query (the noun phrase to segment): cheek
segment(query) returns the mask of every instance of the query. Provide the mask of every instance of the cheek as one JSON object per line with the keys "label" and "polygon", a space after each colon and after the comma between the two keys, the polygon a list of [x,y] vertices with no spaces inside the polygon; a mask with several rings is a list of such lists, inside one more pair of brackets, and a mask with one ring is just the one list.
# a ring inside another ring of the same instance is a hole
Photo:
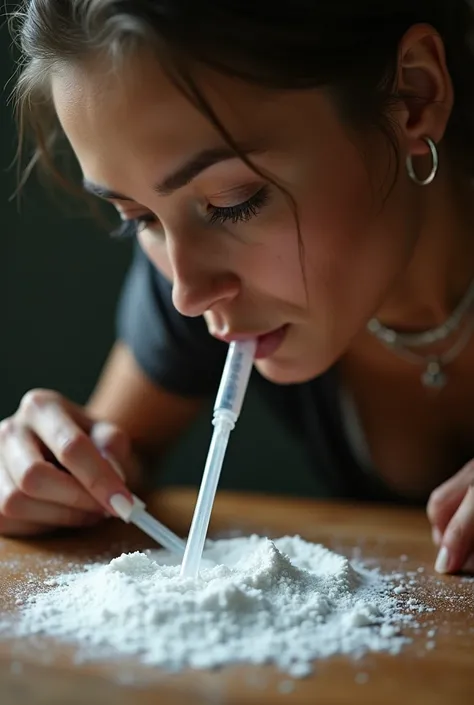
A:
{"label": "cheek", "polygon": [[349,253],[352,248],[357,248],[358,241],[366,235],[374,207],[373,200],[367,174],[359,164],[349,161],[343,170],[328,169],[323,184],[313,191],[305,194],[306,209],[304,215],[306,236],[305,241],[309,239],[311,244],[315,241],[320,240],[330,259],[335,255],[339,258],[341,251]]}
{"label": "cheek", "polygon": [[143,229],[138,235],[137,237],[140,247],[148,258],[159,271],[171,282],[173,278],[172,269],[165,244],[162,242],[154,235],[146,229]]}
{"label": "cheek", "polygon": [[348,174],[344,180],[329,181],[313,192],[307,191],[300,200],[300,225],[302,240],[302,254],[304,261],[307,289],[308,304],[310,308],[321,313],[327,308],[328,313],[340,307],[338,301],[344,290],[354,292],[354,278],[358,277],[359,262],[367,255],[367,246],[371,215],[370,201],[364,188],[361,176],[357,174],[356,178],[350,179]]}
{"label": "cheek", "polygon": [[[200,265],[215,276],[216,271],[234,273],[241,281],[245,291],[256,298],[276,299],[297,306],[305,306],[305,293],[302,274],[302,263],[299,255],[298,238],[296,225],[291,215],[282,214],[264,227],[248,234],[245,238],[233,239],[223,233],[219,248],[219,256],[216,258],[216,244],[211,248],[213,255],[204,255]],[[138,235],[138,241],[145,254],[159,271],[172,283],[174,277],[173,270],[165,242],[150,230],[144,229]],[[213,256],[217,260],[210,266]],[[194,257],[195,253],[190,252],[188,257]]]}
{"label": "cheek", "polygon": [[303,225],[305,258],[313,285],[318,292],[324,287],[336,292],[357,288],[359,294],[377,280],[392,277],[392,269],[399,269],[405,256],[408,242],[406,215],[397,185],[385,201],[384,192],[378,185],[382,182],[376,178],[374,186],[364,163],[358,158],[346,159],[344,169],[328,169],[325,184],[315,193],[306,193],[304,198]]}
{"label": "cheek", "polygon": [[383,302],[395,280],[406,266],[413,250],[414,238],[414,225],[409,216],[412,209],[403,178],[399,178],[386,200],[379,184],[391,182],[371,176],[361,158],[346,159],[344,169],[327,169],[327,178],[317,191],[305,190],[301,200],[301,219],[307,280],[309,314],[312,321],[317,321],[319,329],[324,330],[327,346],[335,349],[346,344],[348,338],[357,333]]}
{"label": "cheek", "polygon": [[300,253],[297,223],[290,217],[265,227],[265,234],[260,244],[246,245],[246,251],[239,264],[239,275],[246,289],[253,291],[262,296],[286,302],[296,306],[305,306],[305,294],[303,272],[303,264]]}

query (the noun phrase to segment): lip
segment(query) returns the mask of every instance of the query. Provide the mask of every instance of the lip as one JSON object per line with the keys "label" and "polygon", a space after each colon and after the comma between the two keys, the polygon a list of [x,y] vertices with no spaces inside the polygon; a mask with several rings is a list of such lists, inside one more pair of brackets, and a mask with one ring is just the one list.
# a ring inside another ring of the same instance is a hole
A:
{"label": "lip", "polygon": [[262,359],[270,357],[281,345],[287,333],[288,323],[268,332],[259,334],[255,333],[234,333],[223,335],[214,334],[214,337],[229,344],[234,341],[240,341],[252,339],[257,339],[257,346],[255,355],[255,359]]}

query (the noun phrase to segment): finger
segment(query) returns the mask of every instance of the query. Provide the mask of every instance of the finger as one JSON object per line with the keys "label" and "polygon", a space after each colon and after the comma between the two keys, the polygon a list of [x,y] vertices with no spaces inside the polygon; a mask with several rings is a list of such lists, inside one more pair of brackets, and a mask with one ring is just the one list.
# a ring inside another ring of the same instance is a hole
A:
{"label": "finger", "polygon": [[461,571],[464,573],[471,575],[474,575],[474,553],[468,557],[468,558],[462,567]]}
{"label": "finger", "polygon": [[468,487],[474,480],[474,463],[471,461],[460,471],[433,491],[429,499],[427,507],[427,514],[432,526],[437,527],[442,534],[443,534],[448,524],[464,497]]}
{"label": "finger", "polygon": [[129,438],[123,431],[113,424],[103,421],[94,424],[90,432],[91,439],[95,445],[100,451],[104,451],[115,458],[119,463],[125,464],[129,458],[131,451],[131,446]]}
{"label": "finger", "polygon": [[[98,422],[93,427],[90,435],[91,439],[101,454],[110,464],[113,469],[125,483],[126,478],[122,464],[126,464],[126,457],[130,455],[130,444],[128,439],[124,433],[115,426],[107,422]],[[121,463],[117,462],[117,458],[121,458]]]}
{"label": "finger", "polygon": [[435,546],[440,547],[442,542],[443,536],[443,534],[435,525],[432,529],[432,539]]}
{"label": "finger", "polygon": [[451,573],[460,570],[472,552],[474,552],[474,488],[470,486],[457,510],[448,525],[444,534],[442,545],[437,558],[435,567],[438,572],[443,573]]}
{"label": "finger", "polygon": [[32,411],[37,409],[42,410],[47,406],[51,404],[61,406],[66,412],[85,432],[89,433],[94,424],[94,420],[84,411],[84,408],[76,404],[52,390],[42,389],[33,389],[26,393],[22,400],[17,414],[20,418],[29,419]]}
{"label": "finger", "polygon": [[4,433],[2,441],[2,460],[6,470],[18,489],[31,498],[60,504],[86,512],[91,512],[96,514],[105,512],[100,504],[88,493],[84,489],[74,477],[59,470],[50,463],[44,460],[33,434],[27,429],[17,423],[11,433]]}
{"label": "finger", "polygon": [[120,478],[125,482],[126,478],[125,473],[122,467],[114,458],[111,454],[105,451],[101,451],[103,456],[110,464],[113,469]]}
{"label": "finger", "polygon": [[48,502],[34,500],[19,491],[7,473],[3,472],[0,488],[0,513],[5,519],[43,525],[50,527],[67,527],[88,526],[97,522],[104,517]]}
{"label": "finger", "polygon": [[[3,516],[0,510],[0,535],[5,536],[19,536],[34,535],[45,531],[42,525],[27,521],[21,521],[9,519]],[[4,503],[7,495],[13,488],[13,484],[0,459],[0,508]]]}
{"label": "finger", "polygon": [[14,537],[35,536],[51,531],[51,528],[41,524],[36,524],[32,522],[13,520],[0,516],[0,536],[9,537]]}
{"label": "finger", "polygon": [[133,501],[130,493],[123,482],[107,461],[102,456],[89,437],[66,412],[59,403],[49,400],[46,404],[39,403],[31,404],[23,412],[29,424],[42,441],[49,447],[59,461],[104,508],[116,514],[109,500],[115,495],[121,495],[128,503]]}
{"label": "finger", "polygon": [[427,508],[427,513],[431,524],[435,527],[443,534],[449,522],[465,496],[466,490],[466,486],[460,483],[456,484],[453,483],[450,487],[445,490],[441,491],[443,486],[434,491],[430,497]]}
{"label": "finger", "polygon": [[103,456],[109,461],[111,465],[121,478],[125,480],[128,487],[137,489],[142,486],[143,479],[141,463],[133,451],[132,445],[129,438],[121,429],[110,423],[101,421],[94,424],[90,434],[92,440]]}
{"label": "finger", "polygon": [[80,512],[76,510],[70,510],[68,515],[56,506],[38,502],[29,498],[19,492],[2,463],[0,461],[0,534],[6,536],[20,536],[35,535],[47,532],[59,526],[79,527],[92,525],[98,522],[102,517],[88,513]]}

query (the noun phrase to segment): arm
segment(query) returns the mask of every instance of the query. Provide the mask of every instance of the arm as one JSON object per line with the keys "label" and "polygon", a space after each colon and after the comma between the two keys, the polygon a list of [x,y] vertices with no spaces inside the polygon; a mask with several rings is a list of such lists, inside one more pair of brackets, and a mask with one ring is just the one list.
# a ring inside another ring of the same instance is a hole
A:
{"label": "arm", "polygon": [[[139,368],[131,352],[125,344],[118,342],[113,348],[96,387],[86,407],[86,411],[97,421],[105,421],[121,429],[124,439],[128,439],[131,444],[131,462],[127,465],[129,477],[127,478],[132,486],[140,484],[143,479],[142,473],[148,463],[165,453],[173,441],[189,426],[199,413],[203,403],[201,398],[187,398],[167,391],[151,382]],[[113,455],[116,444],[122,442],[117,437],[109,437],[105,444]]]}

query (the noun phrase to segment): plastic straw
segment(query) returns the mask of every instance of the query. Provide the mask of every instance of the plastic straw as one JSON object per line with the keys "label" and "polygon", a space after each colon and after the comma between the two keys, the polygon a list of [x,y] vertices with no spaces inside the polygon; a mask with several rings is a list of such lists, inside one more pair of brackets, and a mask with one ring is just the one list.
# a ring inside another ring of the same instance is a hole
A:
{"label": "plastic straw", "polygon": [[181,568],[181,577],[197,578],[218,484],[230,434],[239,416],[252,368],[256,347],[256,340],[231,342],[214,408],[214,429],[197,501]]}

